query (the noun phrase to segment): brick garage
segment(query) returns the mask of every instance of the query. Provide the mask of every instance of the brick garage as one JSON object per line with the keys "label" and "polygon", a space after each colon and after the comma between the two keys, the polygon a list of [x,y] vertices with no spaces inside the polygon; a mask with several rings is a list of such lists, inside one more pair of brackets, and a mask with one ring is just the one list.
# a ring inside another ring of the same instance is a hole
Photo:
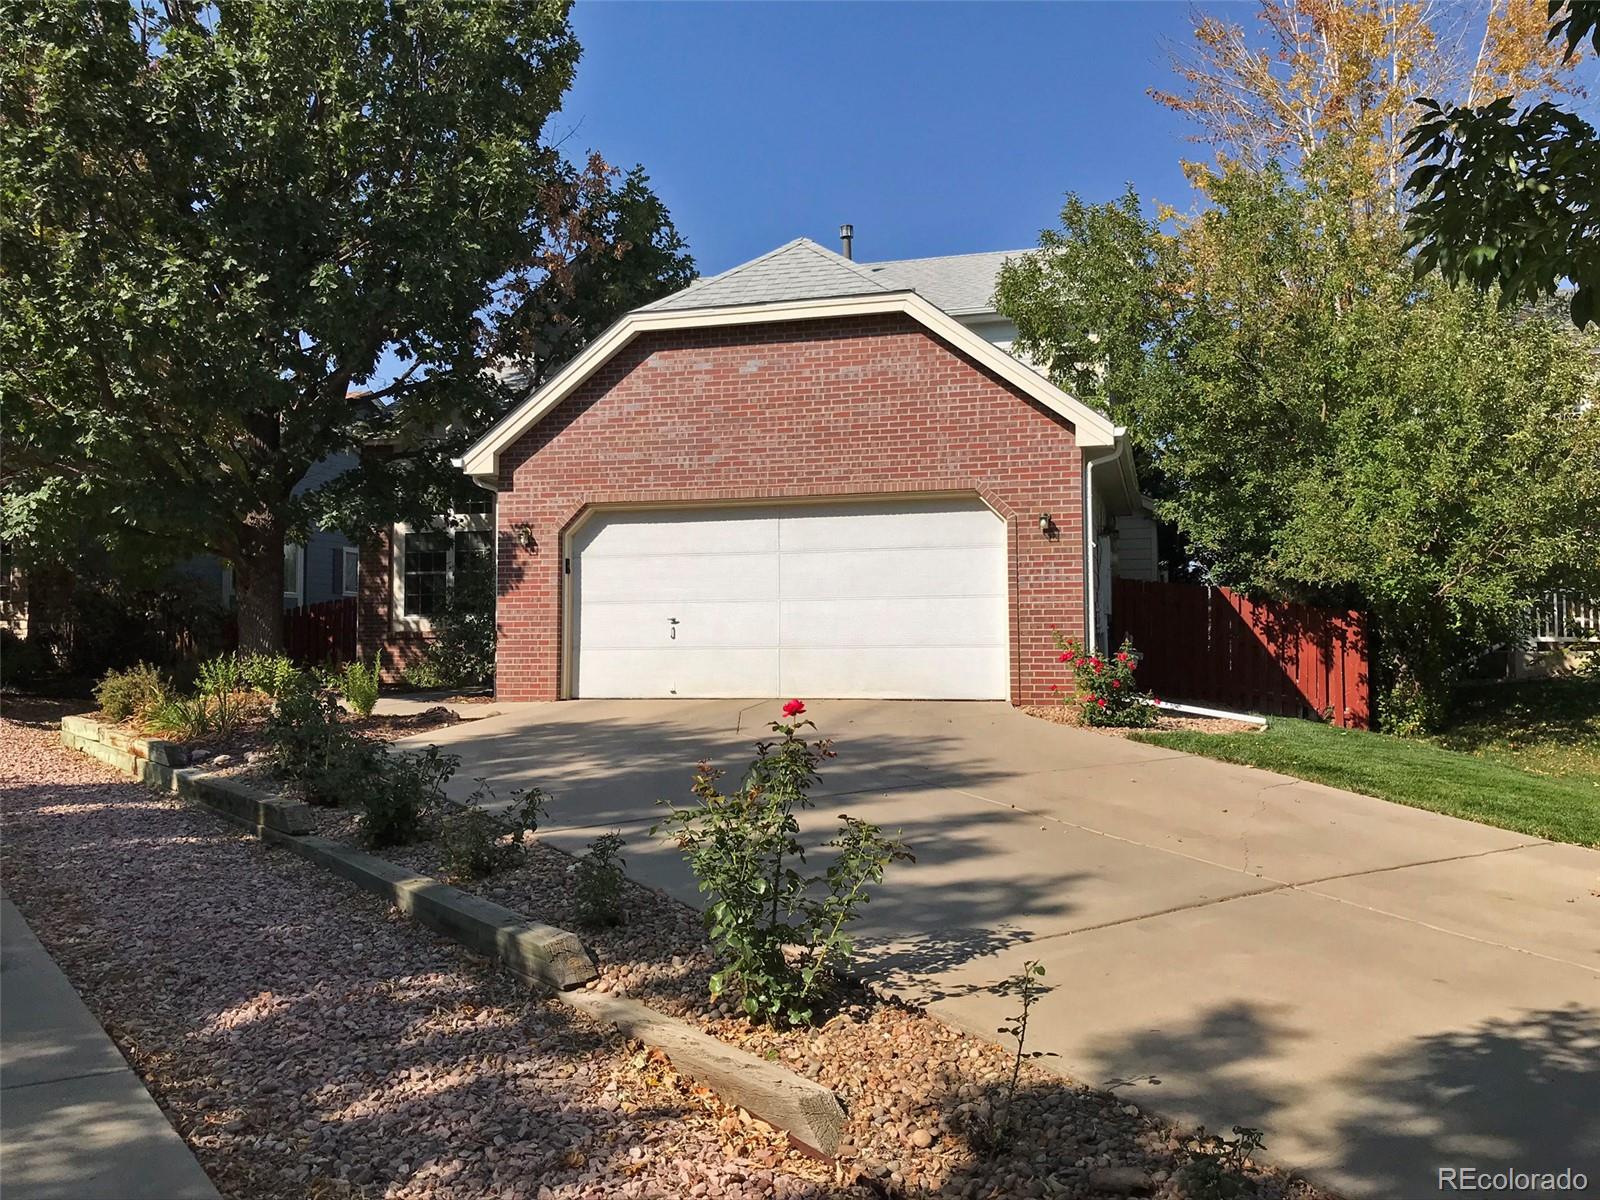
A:
{"label": "brick garage", "polygon": [[[567,531],[593,506],[953,493],[975,494],[1007,522],[1010,695],[1013,703],[1044,702],[1061,676],[1050,655],[1053,625],[1075,632],[1084,629],[1083,467],[1072,422],[906,314],[887,314],[640,332],[498,454],[499,648],[495,692],[504,700],[554,700],[562,695],[563,559]],[[377,547],[364,554],[364,570],[389,571],[388,555]],[[1038,519],[1046,511],[1054,517],[1056,536],[1041,534]],[[535,548],[522,548],[524,526]]]}

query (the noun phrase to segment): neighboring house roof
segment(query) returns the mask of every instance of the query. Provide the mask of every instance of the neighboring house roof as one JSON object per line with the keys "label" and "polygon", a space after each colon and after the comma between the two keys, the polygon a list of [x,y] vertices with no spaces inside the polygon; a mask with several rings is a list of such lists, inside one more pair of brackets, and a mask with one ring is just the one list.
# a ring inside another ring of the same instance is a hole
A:
{"label": "neighboring house roof", "polygon": [[768,253],[642,307],[644,311],[673,311],[910,291],[914,291],[944,312],[957,316],[995,312],[993,297],[1000,267],[1008,259],[1028,252],[1018,250],[875,262],[854,262],[806,238],[798,238]]}
{"label": "neighboring house roof", "polygon": [[1007,261],[1028,254],[1028,250],[1009,250],[936,257],[859,263],[860,267],[893,288],[914,290],[939,308],[955,317],[996,312],[994,296],[1001,266]]}

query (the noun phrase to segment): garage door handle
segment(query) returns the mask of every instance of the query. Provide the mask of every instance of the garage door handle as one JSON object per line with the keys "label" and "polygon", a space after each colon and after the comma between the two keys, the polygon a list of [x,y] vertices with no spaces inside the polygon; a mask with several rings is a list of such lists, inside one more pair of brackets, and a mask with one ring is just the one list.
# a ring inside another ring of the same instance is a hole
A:
{"label": "garage door handle", "polygon": [[678,618],[668,618],[670,629],[669,635],[671,640],[675,640],[676,636],[676,628],[679,623]]}

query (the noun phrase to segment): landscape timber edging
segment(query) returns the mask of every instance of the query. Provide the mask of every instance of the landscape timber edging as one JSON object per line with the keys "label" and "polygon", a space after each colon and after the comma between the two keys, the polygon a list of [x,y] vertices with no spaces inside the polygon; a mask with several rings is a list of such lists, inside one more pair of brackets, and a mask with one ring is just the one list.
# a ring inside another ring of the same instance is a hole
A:
{"label": "landscape timber edging", "polygon": [[307,805],[263,792],[233,778],[209,772],[203,768],[182,766],[187,756],[177,743],[138,736],[127,730],[83,716],[67,716],[61,720],[61,738],[63,745],[87,754],[140,781],[183,798],[200,801],[236,823],[259,832],[269,828],[289,835],[307,832],[313,827]]}
{"label": "landscape timber edging", "polygon": [[724,1100],[781,1129],[805,1149],[832,1158],[840,1142],[845,1112],[831,1089],[713,1037],[685,1021],[662,1014],[637,1001],[608,994],[569,990],[595,977],[594,962],[576,934],[533,921],[526,916],[333,839],[305,835],[311,826],[306,805],[266,795],[241,780],[177,766],[182,749],[79,716],[62,719],[62,742],[155,787],[203,805],[217,815],[254,831],[266,844],[285,849],[396,905],[402,912],[465,947],[498,962],[526,982],[551,988],[565,1005],[665,1053],[680,1073],[704,1084]]}
{"label": "landscape timber edging", "polygon": [[576,934],[533,920],[513,910],[332,839],[316,836],[295,836],[268,829],[262,832],[264,841],[287,850],[392,903],[405,914],[475,952],[499,962],[522,980],[562,991],[580,985],[597,975],[592,958]]}
{"label": "landscape timber edging", "polygon": [[814,1153],[832,1159],[840,1143],[845,1113],[835,1093],[823,1085],[724,1042],[686,1022],[660,1013],[633,999],[601,993],[578,991],[557,996],[563,1004],[665,1053],[679,1071],[710,1087],[725,1103],[738,1106],[785,1132]]}

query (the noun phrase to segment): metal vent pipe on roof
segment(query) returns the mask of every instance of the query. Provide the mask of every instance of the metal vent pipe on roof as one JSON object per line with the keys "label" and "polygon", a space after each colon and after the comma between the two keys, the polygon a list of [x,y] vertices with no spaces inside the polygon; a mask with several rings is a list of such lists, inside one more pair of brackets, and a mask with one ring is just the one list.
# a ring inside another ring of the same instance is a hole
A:
{"label": "metal vent pipe on roof", "polygon": [[848,260],[853,260],[853,225],[847,223],[841,225],[839,231],[842,256]]}

